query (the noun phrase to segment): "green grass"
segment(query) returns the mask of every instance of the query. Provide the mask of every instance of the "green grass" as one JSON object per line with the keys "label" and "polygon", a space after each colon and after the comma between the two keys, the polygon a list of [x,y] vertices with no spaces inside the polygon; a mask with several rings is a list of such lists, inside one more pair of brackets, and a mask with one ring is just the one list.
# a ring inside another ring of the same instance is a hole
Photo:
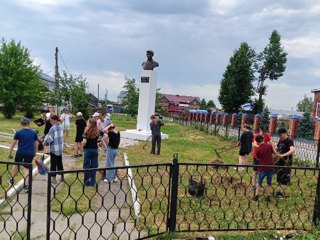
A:
{"label": "green grass", "polygon": [[[178,195],[177,229],[182,230],[194,230],[192,231],[211,229],[244,229],[248,228],[255,229],[293,228],[300,229],[312,229],[312,219],[317,177],[316,172],[299,170],[292,173],[292,184],[286,191],[290,198],[283,201],[277,201],[273,199],[271,204],[267,204],[262,197],[257,204],[251,201],[252,193],[250,182],[252,175],[251,167],[247,171],[239,172],[232,168],[216,170],[206,166],[188,166],[180,165],[180,173]],[[162,151],[161,156],[150,155],[150,145],[143,151],[142,144],[125,149],[131,165],[166,163],[172,162],[172,156],[175,153],[179,154],[179,163],[202,163],[207,164],[216,158],[213,149],[221,150],[235,144],[235,140],[226,140],[222,137],[211,135],[193,128],[186,127],[173,123],[167,123],[162,131],[170,135],[170,139],[162,142]],[[169,170],[165,167],[151,168],[141,168],[134,172],[143,214],[140,219],[140,225],[142,229],[145,222],[155,222],[152,227],[164,232],[166,223],[167,202],[165,197],[168,193]],[[188,180],[192,175],[194,179],[206,181],[207,190],[206,197],[198,198],[190,197],[187,192]],[[225,163],[238,164],[238,147],[222,154],[222,159]],[[278,191],[275,176],[273,180],[274,191]],[[239,183],[241,178],[243,182]]]}
{"label": "green grass", "polygon": [[[272,228],[272,223],[265,221],[273,212],[273,218],[279,226],[286,227],[288,223],[279,221],[283,218],[285,222],[290,213],[290,217],[298,216],[302,220],[297,222],[296,228],[304,227],[311,230],[309,211],[312,212],[315,191],[316,175],[311,172],[297,171],[287,192],[291,196],[285,201],[267,205],[264,200],[258,203],[253,203],[249,200],[252,195],[250,188],[251,169],[240,173],[230,168],[228,172],[224,169],[216,170],[205,166],[197,168],[193,166],[181,166],[178,193],[178,212],[177,219],[178,229],[186,230],[189,226],[193,229],[217,228],[217,222],[221,223],[220,228],[226,229],[231,228],[245,228],[249,220],[252,228],[267,227]],[[170,135],[170,139],[163,141],[161,156],[150,155],[151,142],[143,149],[144,142],[120,151],[120,153],[127,152],[131,165],[151,164],[172,163],[173,154],[178,153],[179,163],[209,163],[216,158],[213,149],[222,150],[235,144],[235,140],[226,140],[225,138],[206,133],[197,129],[182,126],[175,123],[167,122],[162,131]],[[169,169],[166,165],[156,168],[146,168],[142,167],[134,171],[134,178],[138,188],[138,195],[143,209],[137,227],[142,229],[145,222],[151,223],[147,226],[154,234],[159,229],[164,231],[166,222],[167,202],[169,181]],[[70,175],[66,175],[66,183],[61,188],[52,202],[52,210],[67,215],[89,211],[95,211],[94,197],[96,193],[96,188],[82,188],[82,178]],[[207,190],[206,197],[200,198],[190,198],[186,192],[187,181],[191,175],[196,179],[206,180]],[[136,128],[136,120],[126,116],[113,114],[111,119],[121,130]],[[9,132],[11,128],[19,128],[19,116],[11,120],[6,120],[0,117],[0,131]],[[236,148],[221,154],[222,159],[225,163],[238,164],[238,149]],[[258,233],[244,233],[244,238],[235,234],[221,236],[217,239],[263,239]],[[244,184],[237,185],[234,189],[235,183],[228,183],[231,178],[235,180],[243,178]],[[75,127],[72,121],[70,135],[70,143],[74,141]],[[82,169],[82,157],[73,168]],[[246,211],[243,218],[241,208],[250,206],[250,211]],[[185,234],[186,238],[190,236],[200,236],[200,234]],[[67,154],[72,154],[72,149],[67,149]],[[312,230],[310,236],[318,236]],[[301,189],[296,187],[299,182]],[[218,177],[223,175],[222,181]],[[265,236],[274,232],[267,232]],[[0,152],[1,156],[7,154]],[[234,213],[230,208],[235,209]],[[101,154],[100,158],[105,158]],[[199,219],[204,221],[199,223]],[[306,239],[311,239],[306,235]]]}
{"label": "green grass", "polygon": [[51,207],[52,211],[56,212],[60,212],[65,215],[68,216],[78,213],[93,211],[95,210],[95,202],[94,197],[96,193],[96,188],[92,187],[85,187],[83,184],[83,174],[71,175],[65,177],[65,181],[59,190],[59,188],[59,184],[56,186],[51,188],[53,192],[54,188],[58,190],[51,202]]}

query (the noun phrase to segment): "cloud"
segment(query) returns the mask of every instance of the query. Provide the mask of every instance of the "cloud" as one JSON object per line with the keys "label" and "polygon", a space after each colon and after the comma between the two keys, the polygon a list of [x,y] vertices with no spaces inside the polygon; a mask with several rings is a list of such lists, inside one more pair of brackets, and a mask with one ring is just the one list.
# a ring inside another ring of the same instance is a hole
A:
{"label": "cloud", "polygon": [[89,92],[95,94],[93,95],[98,96],[98,83],[99,85],[99,97],[100,99],[104,99],[104,97],[107,90],[108,94],[108,99],[116,101],[117,100],[117,96],[119,92],[123,90],[122,86],[123,87],[125,83],[125,74],[120,72],[104,71],[103,72],[97,73],[83,73],[83,75],[86,79],[89,85]]}
{"label": "cloud", "polygon": [[306,35],[290,39],[284,39],[283,42],[289,54],[289,56],[297,58],[306,58],[315,57],[319,56],[320,52],[320,40],[319,42],[320,37],[320,33],[318,32],[312,32]]}
{"label": "cloud", "polygon": [[281,110],[285,109],[286,110],[296,110],[296,106],[299,101],[303,98],[305,94],[309,97],[313,97],[313,93],[312,95],[311,90],[312,89],[307,86],[303,87],[290,85],[286,83],[275,82],[271,82],[268,86],[267,91],[267,96],[265,97],[266,103],[266,104],[269,108]]}
{"label": "cloud", "polygon": [[[141,68],[141,62],[145,60],[145,49],[155,50],[155,59],[161,64],[158,70],[159,84],[163,90],[184,94],[195,93],[201,98],[216,99],[222,75],[234,50],[244,41],[259,52],[267,45],[272,30],[276,29],[281,33],[283,46],[288,53],[287,70],[279,82],[286,84],[286,92],[301,86],[301,90],[307,91],[312,88],[318,88],[320,62],[319,57],[319,34],[316,30],[320,28],[320,4],[314,0],[307,1],[231,0],[188,0],[182,1],[167,0],[150,2],[146,0],[125,1],[75,0],[4,0],[0,9],[2,20],[0,24],[1,35],[7,39],[14,38],[20,41],[30,49],[33,57],[43,66],[44,72],[49,71],[54,67],[54,48],[58,47],[71,73],[80,72],[92,82],[92,91],[96,91],[96,86],[101,80],[101,90],[107,88],[114,99],[122,87],[125,74],[139,79]],[[287,97],[277,103],[283,107],[293,105]],[[59,68],[65,68],[59,58]],[[113,85],[104,86],[109,80]]]}

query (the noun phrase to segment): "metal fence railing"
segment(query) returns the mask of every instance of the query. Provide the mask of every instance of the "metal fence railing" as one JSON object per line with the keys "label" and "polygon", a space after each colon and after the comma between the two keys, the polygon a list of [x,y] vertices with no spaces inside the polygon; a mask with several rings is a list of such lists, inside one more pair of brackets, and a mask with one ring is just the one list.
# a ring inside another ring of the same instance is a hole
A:
{"label": "metal fence railing", "polygon": [[[296,149],[294,163],[294,165],[310,167],[319,167],[319,162],[320,144],[320,140],[315,141],[307,140],[299,138],[293,138]],[[216,123],[210,124],[208,122],[194,121],[190,121],[184,118],[175,118],[174,120],[178,123],[185,126],[192,127],[201,131],[207,132],[209,134],[217,135],[223,137],[227,139],[238,139],[241,133],[239,127],[231,128],[230,125],[225,126],[221,125],[217,125]],[[272,134],[272,140],[275,145],[279,140],[278,134]]]}
{"label": "metal fence railing", "polygon": [[[178,163],[178,156],[174,155],[173,163],[81,170],[75,170],[56,172],[49,172],[47,190],[47,239],[144,239],[170,232],[189,232],[247,230],[310,230],[320,221],[320,193],[319,168],[299,167],[285,167],[273,166],[272,189],[267,200],[266,181],[262,185],[262,192],[258,199],[253,199],[255,191],[252,185],[253,166],[249,165]],[[23,197],[21,193],[17,193],[16,197],[6,200],[5,205],[0,205],[0,239],[30,239],[31,219],[31,190],[26,196],[29,200],[28,204],[22,205],[18,200]],[[284,196],[279,197],[278,170],[285,169],[290,179],[284,192]],[[84,172],[97,172],[97,184],[93,186],[84,186]],[[5,163],[6,167],[1,169],[1,187],[9,192],[7,184],[4,180],[10,175],[9,163]],[[104,182],[103,177],[106,171],[116,170],[117,180],[112,182]],[[63,176],[56,182],[51,178],[57,174]],[[31,177],[31,164],[28,169]]]}
{"label": "metal fence railing", "polygon": [[[0,239],[30,239],[31,215],[31,206],[32,184],[32,164],[19,163],[9,162],[4,162],[0,161]],[[25,177],[29,177],[28,191],[21,191],[26,181]],[[17,174],[14,176],[12,176],[12,170],[13,166],[17,168]],[[13,180],[9,181],[11,177]],[[25,172],[27,173],[25,176]]]}
{"label": "metal fence railing", "polygon": [[[149,236],[158,235],[165,232],[167,224],[170,190],[170,174],[171,164],[160,164],[158,165],[149,165],[113,168],[114,169],[103,168],[87,170],[78,170],[59,172],[49,172],[48,178],[47,221],[47,239],[63,239],[67,238],[74,239],[140,239]],[[83,178],[84,173],[96,171],[98,176],[98,183],[94,186],[84,186]],[[111,183],[107,183],[102,180],[103,172],[116,170],[118,180]],[[51,181],[51,177],[57,173],[63,174],[63,181],[56,184]]]}
{"label": "metal fence railing", "polygon": [[[266,184],[264,182],[262,193],[258,201],[253,201],[254,191],[251,184],[253,173],[252,166],[224,165],[184,163],[179,163],[176,155],[172,164],[147,165],[115,168],[119,181],[111,183],[100,182],[94,187],[87,187],[83,185],[83,171],[104,171],[108,169],[77,170],[60,172],[64,177],[64,181],[57,184],[51,183],[49,172],[48,191],[48,212],[47,239],[62,239],[68,236],[75,239],[80,236],[86,239],[141,239],[163,234],[168,231],[185,232],[246,230],[287,230],[292,229],[311,230],[320,218],[319,205],[319,169],[302,167],[275,167],[272,185],[272,193],[267,201]],[[276,171],[281,168],[287,168],[291,178],[290,184],[285,188],[285,197],[278,198],[279,188]]]}

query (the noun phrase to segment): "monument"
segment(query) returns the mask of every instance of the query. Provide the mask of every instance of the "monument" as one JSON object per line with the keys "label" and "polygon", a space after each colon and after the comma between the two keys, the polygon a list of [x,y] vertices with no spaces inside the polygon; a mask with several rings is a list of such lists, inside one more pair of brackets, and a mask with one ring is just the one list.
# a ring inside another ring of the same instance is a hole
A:
{"label": "monument", "polygon": [[[149,117],[155,113],[156,90],[157,88],[157,72],[153,71],[154,68],[159,66],[159,63],[153,60],[154,52],[151,50],[147,50],[147,60],[141,64],[143,69],[141,73],[141,77],[138,85],[139,89],[139,99],[138,110],[137,125],[137,129],[131,130],[127,130],[121,133],[121,136],[125,138],[141,140],[145,141],[149,139],[151,140],[150,135],[151,137],[150,124],[151,121]],[[167,139],[169,136],[166,134],[162,134],[162,139]]]}

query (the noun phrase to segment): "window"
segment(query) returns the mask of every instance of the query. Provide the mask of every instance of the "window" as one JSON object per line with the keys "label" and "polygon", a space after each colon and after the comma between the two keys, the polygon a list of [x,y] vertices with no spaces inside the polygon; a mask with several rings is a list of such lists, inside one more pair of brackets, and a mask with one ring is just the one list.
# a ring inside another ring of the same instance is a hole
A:
{"label": "window", "polygon": [[316,110],[316,114],[315,115],[320,117],[320,101],[318,102],[317,103]]}

